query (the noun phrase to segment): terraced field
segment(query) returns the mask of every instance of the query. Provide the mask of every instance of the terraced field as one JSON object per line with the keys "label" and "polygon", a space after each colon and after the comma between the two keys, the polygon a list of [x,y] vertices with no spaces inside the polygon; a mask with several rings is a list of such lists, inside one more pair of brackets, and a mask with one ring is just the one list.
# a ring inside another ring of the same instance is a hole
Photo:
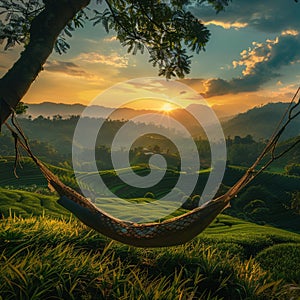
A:
{"label": "terraced field", "polygon": [[7,217],[12,216],[23,217],[38,216],[47,215],[58,218],[69,216],[71,214],[56,202],[58,198],[55,196],[48,196],[30,192],[18,190],[9,190],[0,188],[0,217]]}
{"label": "terraced field", "polygon": [[[47,182],[42,174],[38,168],[31,159],[24,157],[20,162],[17,168],[17,172],[18,178],[15,177],[14,172],[14,157],[2,157],[0,160],[0,187],[12,187],[16,188],[25,187],[47,187]],[[63,180],[69,181],[74,183],[75,181],[73,179],[74,176],[72,171],[64,168],[62,168],[46,164],[50,169]]]}
{"label": "terraced field", "polygon": [[6,157],[0,159],[0,187],[9,186],[15,186],[13,187],[22,186],[30,186],[34,185],[39,186],[47,186],[47,183],[43,176],[35,165],[32,161],[28,159],[24,159],[24,160],[18,168],[17,171],[19,178],[16,178],[13,172],[14,168],[14,157]]}
{"label": "terraced field", "polygon": [[[300,232],[300,215],[291,210],[291,196],[293,192],[299,191],[300,183],[300,177],[292,176],[286,176],[282,174],[269,172],[265,172],[259,176],[243,191],[232,202],[232,208],[226,210],[226,214],[260,223],[266,223],[278,227],[298,232]],[[179,173],[173,170],[167,170],[162,180],[157,184],[150,188],[137,188],[127,185],[117,176],[115,171],[110,170],[100,172],[102,179],[113,193],[118,196],[125,199],[132,199],[129,201],[140,201],[148,202],[166,195],[177,182],[179,176],[186,176],[188,183],[190,174]],[[13,173],[14,157],[5,157],[0,160],[0,187],[8,189],[15,189],[48,194],[47,183],[38,169],[29,159],[23,159],[22,168],[18,168],[19,179],[16,179]],[[103,187],[99,186],[94,178],[99,176],[98,174],[84,173],[80,176],[86,185],[86,190],[91,191],[96,196],[94,201],[101,207],[104,203],[113,210],[114,200]],[[232,185],[244,174],[245,169],[240,167],[230,166],[227,167],[223,181],[223,190]],[[64,182],[68,185],[74,188],[78,188],[73,172],[69,169],[47,165]],[[208,178],[209,174],[209,170],[202,170],[199,174],[198,181],[193,193],[194,195],[201,194]],[[145,165],[133,166],[133,171],[143,177],[149,173],[149,169]],[[246,211],[247,206],[252,200],[263,205],[262,209],[254,207],[253,211]],[[187,197],[182,191],[178,190],[178,194],[183,200]],[[129,170],[124,169],[119,171],[125,173]]]}

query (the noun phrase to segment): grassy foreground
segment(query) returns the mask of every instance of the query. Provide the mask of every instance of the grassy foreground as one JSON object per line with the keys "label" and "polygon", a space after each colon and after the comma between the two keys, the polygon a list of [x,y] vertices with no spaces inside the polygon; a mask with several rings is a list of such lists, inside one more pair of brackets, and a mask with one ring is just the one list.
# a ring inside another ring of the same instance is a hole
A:
{"label": "grassy foreground", "polygon": [[157,249],[139,249],[126,246],[109,240],[84,226],[73,218],[59,220],[46,217],[31,217],[23,219],[15,217],[3,218],[0,223],[0,299],[171,299],[293,299],[300,296],[300,259],[300,235],[266,226],[259,226],[226,216],[221,215],[219,219],[201,235],[189,243],[181,246]]}

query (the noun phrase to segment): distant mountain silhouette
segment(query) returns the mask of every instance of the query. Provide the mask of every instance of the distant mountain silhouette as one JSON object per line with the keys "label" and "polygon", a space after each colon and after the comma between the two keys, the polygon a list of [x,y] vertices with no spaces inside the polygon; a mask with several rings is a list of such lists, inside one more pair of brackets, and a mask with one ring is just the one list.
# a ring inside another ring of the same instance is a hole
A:
{"label": "distant mountain silhouette", "polygon": [[26,104],[28,107],[27,111],[26,116],[32,116],[32,118],[35,118],[41,115],[44,117],[52,117],[55,115],[59,115],[65,118],[69,117],[73,115],[80,115],[84,109],[85,107],[84,105],[80,104],[65,104],[61,103],[43,102],[44,103],[34,104]]}
{"label": "distant mountain silhouette", "polygon": [[[64,118],[67,118],[73,115],[80,115],[87,106],[78,103],[76,104],[70,104],[47,102],[43,102],[36,104],[25,104],[29,107],[26,114],[27,116],[31,115],[33,119],[41,115],[44,117],[52,117],[59,114]],[[92,105],[94,106],[90,106],[89,113],[94,116],[101,117],[107,114],[113,112],[114,108]],[[117,110],[125,113],[123,117],[126,118],[136,115],[141,112],[152,111],[154,110],[143,110],[145,109],[137,110],[125,107]],[[204,108],[208,108],[202,104],[193,104],[188,107],[194,110],[198,110]],[[214,112],[221,118],[228,118],[228,114],[219,109]]]}
{"label": "distant mountain silhouette", "polygon": [[[175,129],[175,130],[183,132],[180,124],[187,128],[194,136],[198,136],[205,137],[205,135],[195,118],[194,118],[184,109],[175,109],[168,112],[153,110],[128,108],[124,107],[116,109],[107,107],[94,105],[89,107],[87,107],[81,104],[69,104],[45,102],[38,104],[27,104],[28,106],[26,117],[30,116],[34,119],[41,115],[45,118],[52,118],[58,115],[65,119],[75,115],[76,116],[81,115],[84,111],[84,115],[93,118],[106,118],[108,117],[112,120],[128,120],[134,118],[136,122],[140,122],[148,124],[152,123],[158,126],[162,126]],[[211,124],[211,119],[209,113],[210,108],[202,104],[193,104],[186,108],[196,114],[203,124]],[[171,122],[170,118],[172,118],[179,123]],[[224,117],[219,110],[219,117]],[[138,119],[139,115],[143,118]]]}
{"label": "distant mountain silhouette", "polygon": [[84,115],[93,118],[106,118],[108,115],[110,119],[117,120],[127,120],[142,114],[151,113],[156,113],[159,111],[142,109],[138,110],[130,108],[123,107],[118,109],[97,105],[92,105],[88,107],[84,105],[80,104],[68,104],[60,103],[45,102],[37,104],[26,104],[28,107],[26,115],[35,118],[41,115],[46,118],[48,117],[52,118],[54,116],[59,115],[63,118],[68,118],[71,116],[77,116],[82,114],[85,109]]}

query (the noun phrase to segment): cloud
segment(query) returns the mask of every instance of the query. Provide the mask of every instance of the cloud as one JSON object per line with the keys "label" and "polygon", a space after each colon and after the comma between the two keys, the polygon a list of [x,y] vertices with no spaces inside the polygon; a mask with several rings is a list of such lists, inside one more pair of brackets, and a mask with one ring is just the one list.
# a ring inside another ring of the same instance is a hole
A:
{"label": "cloud", "polygon": [[252,42],[253,48],[249,48],[248,50],[243,50],[240,55],[241,55],[241,59],[237,61],[233,61],[232,63],[234,68],[237,68],[239,66],[245,67],[243,71],[242,72],[244,76],[255,74],[257,67],[262,65],[262,63],[266,62],[267,64],[270,59],[274,59],[274,57],[271,57],[275,45],[279,43],[279,38],[274,39],[276,40],[270,40],[268,39],[265,44],[262,43]]}
{"label": "cloud", "polygon": [[140,89],[145,90],[156,93],[156,94],[160,93],[164,93],[166,90],[164,83],[161,78],[144,78],[146,79],[132,81],[128,82],[127,85],[134,89]]}
{"label": "cloud", "polygon": [[117,41],[117,37],[116,36],[112,36],[110,37],[104,38],[103,41],[108,43]]}
{"label": "cloud", "polygon": [[202,78],[186,78],[182,79],[177,80],[182,83],[187,85],[193,89],[197,92],[199,93],[203,93],[205,91],[205,87],[204,85],[207,80]]}
{"label": "cloud", "polygon": [[214,25],[224,27],[222,28],[228,29],[232,28],[237,29],[243,28],[248,26],[248,23],[232,22],[225,22],[214,20],[213,20],[203,23],[207,26],[210,25]]}
{"label": "cloud", "polygon": [[241,52],[241,56],[239,60],[233,61],[233,66],[236,68],[242,68],[242,76],[230,80],[226,80],[219,78],[207,80],[204,84],[206,91],[204,94],[205,97],[211,97],[230,93],[234,94],[244,92],[257,91],[267,82],[281,75],[279,72],[282,67],[297,63],[300,61],[300,35],[292,32],[289,35],[286,30],[285,32],[275,39],[273,40],[268,39],[265,43],[252,42],[253,47]]}
{"label": "cloud", "polygon": [[299,33],[299,31],[291,29],[287,30],[286,30],[282,32],[282,35],[290,35],[297,36]]}
{"label": "cloud", "polygon": [[113,53],[109,55],[105,55],[95,52],[90,52],[86,53],[82,53],[78,56],[76,60],[81,61],[83,61],[92,64],[101,64],[111,66],[115,68],[126,68],[128,65],[128,57],[127,55],[123,56],[116,53]]}
{"label": "cloud", "polygon": [[224,11],[217,14],[211,7],[202,5],[198,2],[191,7],[192,12],[206,23],[209,23],[221,26],[225,28],[230,28],[235,26],[230,26],[227,24],[248,24],[248,26],[255,28],[260,31],[278,33],[290,29],[300,29],[299,14],[300,16],[300,3],[296,3],[292,0],[251,0],[253,1],[245,0],[231,1],[229,5]]}
{"label": "cloud", "polygon": [[76,77],[82,77],[88,79],[94,78],[94,75],[87,72],[83,70],[76,64],[72,62],[61,61],[55,60],[51,60],[53,61],[49,61],[45,64],[44,69],[49,72],[57,72]]}

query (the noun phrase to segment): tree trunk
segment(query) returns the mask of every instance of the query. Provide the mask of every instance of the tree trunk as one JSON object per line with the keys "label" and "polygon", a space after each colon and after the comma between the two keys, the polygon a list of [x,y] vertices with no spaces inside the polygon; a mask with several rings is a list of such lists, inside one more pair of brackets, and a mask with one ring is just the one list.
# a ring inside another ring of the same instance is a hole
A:
{"label": "tree trunk", "polygon": [[4,123],[11,113],[11,108],[14,109],[26,93],[31,85],[38,75],[47,59],[52,52],[58,36],[68,23],[80,10],[88,5],[91,0],[44,0],[45,6],[44,10],[38,15],[35,18],[32,22],[30,30],[30,42],[25,48],[17,62],[13,66],[0,80],[0,130],[3,123]]}

